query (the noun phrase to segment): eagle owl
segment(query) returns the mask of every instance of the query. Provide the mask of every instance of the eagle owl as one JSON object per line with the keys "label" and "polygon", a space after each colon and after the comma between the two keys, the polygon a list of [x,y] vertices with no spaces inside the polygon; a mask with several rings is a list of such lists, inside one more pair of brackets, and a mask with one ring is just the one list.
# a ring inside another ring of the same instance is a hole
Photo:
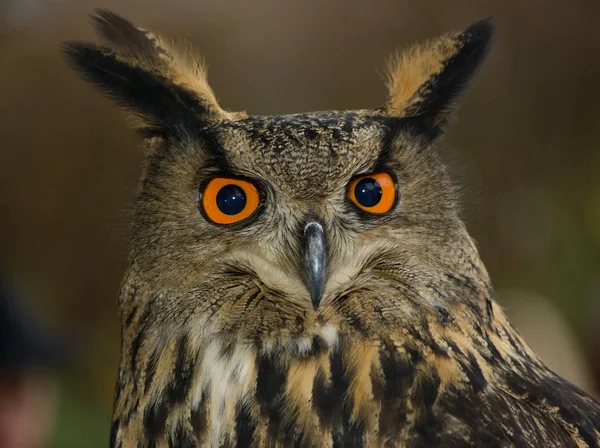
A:
{"label": "eagle owl", "polygon": [[209,86],[200,60],[188,46],[178,46],[103,9],[92,20],[104,44],[69,43],[64,48],[69,64],[137,117],[147,152],[133,218],[130,256],[119,299],[122,322],[122,348],[111,435],[111,447],[338,447],[441,446],[598,447],[600,443],[600,404],[550,370],[528,347],[493,299],[491,282],[457,209],[456,192],[436,151],[456,98],[483,60],[493,31],[489,19],[408,49],[394,60],[389,73],[387,103],[376,109],[320,112],[278,116],[255,116],[222,110]]}

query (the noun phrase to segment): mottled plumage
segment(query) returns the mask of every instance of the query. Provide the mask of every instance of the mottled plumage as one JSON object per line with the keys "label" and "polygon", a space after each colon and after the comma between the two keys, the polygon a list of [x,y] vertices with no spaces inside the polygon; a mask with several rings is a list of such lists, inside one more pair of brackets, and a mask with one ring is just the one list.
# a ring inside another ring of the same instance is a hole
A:
{"label": "mottled plumage", "polygon": [[[221,109],[208,85],[200,62],[186,46],[181,49],[109,12],[99,11],[93,21],[103,40],[102,46],[74,43],[64,46],[69,61],[79,72],[139,117],[147,151],[133,222],[130,261],[121,290],[122,348],[111,438],[111,447],[278,446],[327,447],[441,446],[598,447],[600,443],[600,404],[551,371],[528,347],[493,300],[491,281],[456,209],[456,194],[435,148],[456,98],[484,57],[491,35],[490,21],[477,22],[461,33],[449,34],[403,52],[390,67],[389,100],[379,109],[276,116],[250,116]],[[249,218],[234,224],[216,225],[202,201],[209,182],[218,176],[252,183],[259,193],[259,205]],[[395,184],[393,208],[379,215],[363,210],[349,199],[348,184],[359,175],[386,172]]]}

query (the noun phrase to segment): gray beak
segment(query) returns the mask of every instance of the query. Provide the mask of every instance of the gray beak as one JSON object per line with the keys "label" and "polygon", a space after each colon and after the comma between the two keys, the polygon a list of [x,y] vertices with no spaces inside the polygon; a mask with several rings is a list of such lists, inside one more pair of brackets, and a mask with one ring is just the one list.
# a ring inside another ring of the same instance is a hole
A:
{"label": "gray beak", "polygon": [[315,310],[319,305],[323,294],[327,271],[327,252],[322,224],[312,221],[307,223],[304,229],[304,253],[303,266],[305,282],[311,294],[311,300]]}

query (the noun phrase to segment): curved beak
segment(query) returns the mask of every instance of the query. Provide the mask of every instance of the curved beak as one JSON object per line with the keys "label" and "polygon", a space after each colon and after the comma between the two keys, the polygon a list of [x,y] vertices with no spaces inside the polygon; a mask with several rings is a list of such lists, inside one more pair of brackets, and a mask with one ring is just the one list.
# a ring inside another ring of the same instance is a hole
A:
{"label": "curved beak", "polygon": [[327,251],[325,242],[325,238],[322,225],[316,221],[312,221],[307,223],[304,229],[304,244],[303,267],[305,283],[311,294],[311,299],[314,309],[318,307],[322,298],[327,274]]}

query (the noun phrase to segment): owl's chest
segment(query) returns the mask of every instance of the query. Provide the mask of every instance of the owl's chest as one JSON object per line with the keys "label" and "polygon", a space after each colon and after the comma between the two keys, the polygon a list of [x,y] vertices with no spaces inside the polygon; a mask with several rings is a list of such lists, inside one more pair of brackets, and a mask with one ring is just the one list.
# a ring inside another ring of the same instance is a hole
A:
{"label": "owl's chest", "polygon": [[285,351],[281,347],[262,352],[246,346],[237,346],[225,353],[217,343],[208,347],[198,368],[192,387],[190,416],[203,421],[191,421],[191,427],[203,429],[194,436],[208,446],[224,446],[234,442],[239,446],[279,446],[291,446],[299,440],[307,446],[380,446],[391,440],[399,441],[408,435],[418,413],[423,388],[432,391],[440,385],[416,366],[420,355],[400,354],[393,347],[371,342],[360,343],[356,342],[302,354]]}
{"label": "owl's chest", "polygon": [[[216,339],[193,350],[186,338],[175,353],[163,352],[147,359],[156,364],[139,380],[125,376],[125,385],[118,388],[117,405],[115,410],[116,440],[123,440],[123,447],[138,440],[178,442],[177,446],[292,446],[301,440],[301,446],[329,447],[338,446],[385,446],[391,442],[400,443],[409,440],[425,414],[429,424],[441,428],[444,422],[433,407],[443,388],[441,377],[442,368],[446,379],[452,366],[435,364],[430,351],[417,348],[410,341],[368,340],[337,334],[327,340],[316,338],[320,343],[307,343],[302,340],[258,348],[251,344],[226,344]],[[131,388],[127,386],[127,377],[140,384]]]}

